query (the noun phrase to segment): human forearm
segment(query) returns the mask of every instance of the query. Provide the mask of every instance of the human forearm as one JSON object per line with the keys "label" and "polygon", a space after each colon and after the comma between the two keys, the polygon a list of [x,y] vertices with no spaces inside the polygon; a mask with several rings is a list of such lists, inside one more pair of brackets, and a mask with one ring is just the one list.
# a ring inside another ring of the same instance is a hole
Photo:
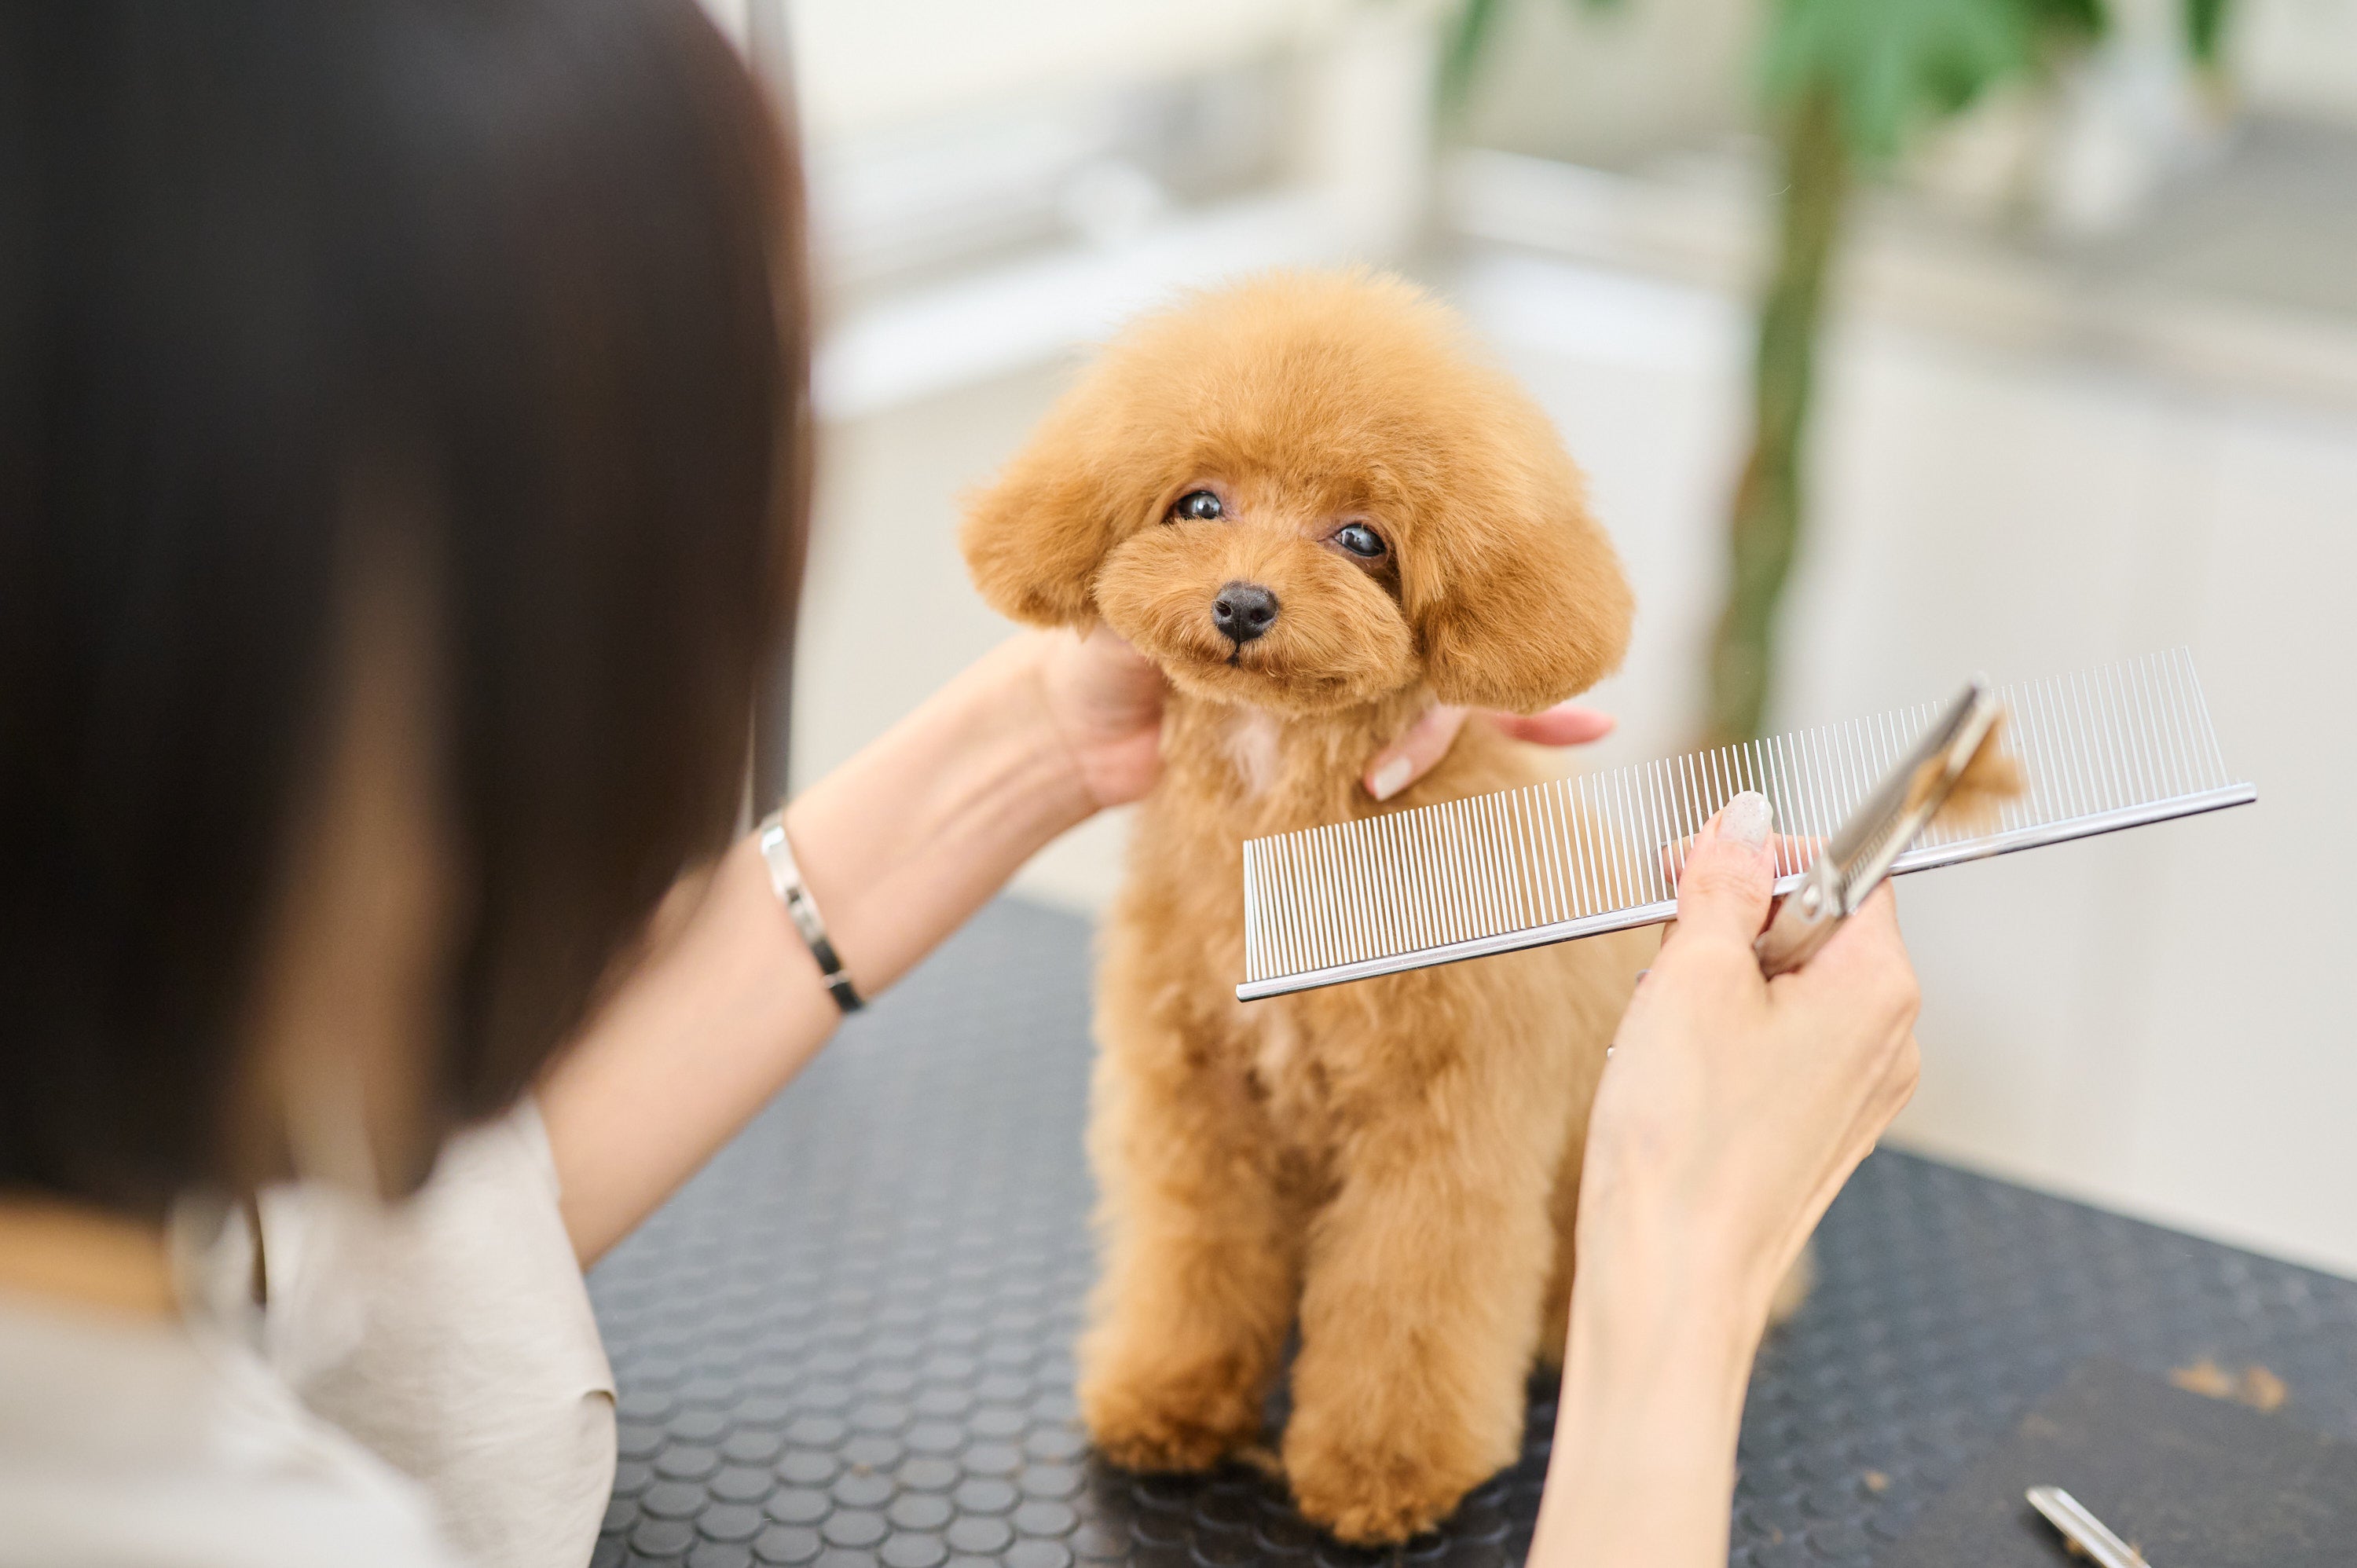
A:
{"label": "human forearm", "polygon": [[1802,972],[1764,982],[1751,944],[1767,919],[1774,862],[1765,844],[1772,816],[1763,797],[1741,795],[1695,840],[1680,877],[1678,919],[1621,1021],[1591,1116],[1583,1167],[1567,1365],[1534,1564],[1598,1568],[1714,1568],[1726,1562],[1736,1439],[1750,1367],[1775,1290],[1840,1187],[1913,1090],[1919,1058],[1911,1031],[1918,994],[1887,889],[1877,892]]}
{"label": "human forearm", "polygon": [[1667,1254],[1612,1256],[1602,1247],[1583,1251],[1546,1487],[1529,1563],[1538,1568],[1718,1568],[1727,1559],[1736,1440],[1750,1365],[1765,1320],[1756,1290],[1730,1290],[1690,1272],[1694,1260]]}
{"label": "human forearm", "polygon": [[[585,1265],[633,1228],[748,1121],[823,1045],[840,1019],[813,961],[770,890],[763,863],[749,838],[730,848],[681,917],[541,1086],[541,1104],[557,1161],[566,1227]],[[786,825],[806,880],[854,981],[865,995],[880,993],[1001,886],[1030,854],[1096,807],[1041,693],[1042,641],[1025,637],[996,651],[793,803]]]}
{"label": "human forearm", "polygon": [[855,982],[866,995],[888,987],[988,898],[1038,849],[1094,811],[1098,807],[1058,728],[1044,686],[1044,639],[1022,637],[994,651],[853,759],[808,789],[788,811],[787,827],[805,877]]}

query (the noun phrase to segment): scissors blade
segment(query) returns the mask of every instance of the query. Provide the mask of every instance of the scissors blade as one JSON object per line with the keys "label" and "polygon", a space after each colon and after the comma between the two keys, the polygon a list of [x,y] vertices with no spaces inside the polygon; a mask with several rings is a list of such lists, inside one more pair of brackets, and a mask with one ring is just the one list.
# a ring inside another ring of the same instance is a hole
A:
{"label": "scissors blade", "polygon": [[2029,1487],[2026,1500],[2101,1568],[2152,1568],[2140,1551],[2126,1542],[2066,1490],[2050,1484]]}

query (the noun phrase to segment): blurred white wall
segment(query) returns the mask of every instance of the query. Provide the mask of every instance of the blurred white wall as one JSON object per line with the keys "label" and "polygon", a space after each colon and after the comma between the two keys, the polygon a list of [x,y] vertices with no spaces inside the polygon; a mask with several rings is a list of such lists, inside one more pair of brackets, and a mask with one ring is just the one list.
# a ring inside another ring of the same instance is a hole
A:
{"label": "blurred white wall", "polygon": [[2330,831],[2357,763],[2357,736],[2331,717],[2332,693],[2357,665],[2357,643],[2339,590],[2357,558],[2357,410],[2123,371],[2063,355],[1994,349],[1903,329],[1863,328],[1846,345],[1830,384],[1817,533],[1793,601],[1784,717],[1806,723],[1941,690],[1972,667],[2007,676],[2058,671],[2178,643],[2193,648],[2230,767],[2262,790],[2254,808],[1916,879],[1903,897],[1926,988],[1927,1079],[1902,1133],[1923,1146],[2166,1220],[2357,1273],[2357,1056],[2341,954],[2357,926],[2345,889],[2357,885],[2357,845]]}
{"label": "blurred white wall", "polygon": [[2238,89],[2253,103],[2268,108],[2294,111],[2348,124],[2357,124],[2357,0],[2235,0],[2229,40]]}
{"label": "blurred white wall", "polygon": [[1609,6],[1550,0],[1501,0],[1492,41],[1480,59],[1465,112],[1468,134],[1480,145],[1577,159],[1609,166],[1638,159],[1664,145],[1689,145],[1748,129],[1755,74],[1751,50],[1765,8],[1758,0],[1637,0]]}
{"label": "blurred white wall", "polygon": [[[1793,595],[1779,724],[1835,719],[1940,693],[1974,668],[2005,678],[2048,673],[2181,642],[2195,650],[2231,767],[2260,785],[2261,803],[2235,812],[1910,879],[1902,903],[1925,983],[1926,1080],[1901,1133],[1919,1147],[2135,1212],[2357,1274],[2357,1061],[2341,972],[2357,855],[2331,828],[2357,743],[2330,712],[2357,649],[2341,585],[2357,576],[2357,320],[2312,279],[2276,301],[2228,297],[2210,272],[2022,253],[1931,229],[1859,246],[1824,386],[1813,538]],[[1387,155],[1324,164],[1293,155],[1271,188],[1200,209],[1166,210],[1148,231],[1108,245],[1082,237],[888,289],[839,314],[796,710],[795,771],[804,779],[842,759],[1006,631],[972,596],[953,549],[957,494],[1004,460],[1056,392],[1087,337],[1176,284],[1275,260],[1397,256],[1413,189],[1325,206],[1348,177],[1413,184]],[[1442,244],[1425,271],[1457,299],[1559,422],[1639,585],[1640,615],[1629,665],[1596,693],[1625,720],[1598,764],[1682,750],[1696,713],[1702,639],[1719,591],[1719,527],[1740,436],[1756,220],[1749,190],[1494,163],[1451,166]],[[1237,31],[1243,57],[1272,59],[1312,120],[1337,59],[1408,81],[1397,36],[1371,48],[1353,18],[1303,5],[1304,32]],[[1110,818],[1048,851],[1018,882],[1029,892],[1092,908],[1116,880],[1122,823]],[[2253,16],[2308,3],[2337,34],[2344,0],[2272,0]],[[1395,147],[1418,129],[1412,114],[1369,134]]]}

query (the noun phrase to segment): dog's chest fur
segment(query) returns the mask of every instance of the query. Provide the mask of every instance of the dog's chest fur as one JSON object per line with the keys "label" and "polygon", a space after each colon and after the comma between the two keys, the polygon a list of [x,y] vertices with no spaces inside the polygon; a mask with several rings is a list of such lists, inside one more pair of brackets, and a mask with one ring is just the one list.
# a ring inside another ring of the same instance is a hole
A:
{"label": "dog's chest fur", "polygon": [[1221,734],[1221,747],[1232,769],[1234,785],[1247,799],[1257,800],[1266,796],[1277,781],[1283,766],[1284,723],[1274,715],[1255,709],[1235,709]]}
{"label": "dog's chest fur", "polygon": [[[1360,784],[1364,763],[1424,705],[1419,693],[1383,707],[1304,718],[1174,696],[1165,738],[1166,775],[1141,811],[1125,896],[1133,916],[1168,936],[1153,944],[1155,975],[1175,1011],[1195,1021],[1187,1036],[1220,1051],[1233,1083],[1264,1109],[1279,1138],[1312,1150],[1320,1143],[1337,1095],[1355,1076],[1379,1072],[1388,1078],[1431,1064],[1368,1061],[1363,1011],[1380,1004],[1381,982],[1243,1004],[1232,992],[1243,976],[1242,845],[1246,839],[1370,814],[1376,809]],[[1399,803],[1420,804],[1523,781],[1523,766],[1496,733],[1475,726]],[[1429,1048],[1445,1054],[1450,1042],[1432,1038]]]}

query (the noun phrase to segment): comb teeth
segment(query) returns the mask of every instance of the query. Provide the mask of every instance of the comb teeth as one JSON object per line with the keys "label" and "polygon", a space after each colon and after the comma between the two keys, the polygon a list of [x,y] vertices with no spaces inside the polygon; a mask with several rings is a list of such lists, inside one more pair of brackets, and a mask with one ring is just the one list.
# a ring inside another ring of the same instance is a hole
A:
{"label": "comb teeth", "polygon": [[[1780,833],[1825,838],[1906,755],[1939,709],[1924,703],[1866,719],[1622,768],[1248,841],[1243,847],[1246,979],[1237,994],[1245,1000],[1670,919],[1685,843],[1733,794],[1752,789],[1770,799]],[[2257,792],[2227,774],[2189,653],[2181,649],[2058,678],[2000,688],[2007,744],[2023,768],[2024,792],[1998,807],[1994,823],[1928,829],[1896,860],[1894,873],[1920,870],[2244,803]],[[1789,890],[1806,868],[1806,852],[1780,845],[1778,891]]]}

